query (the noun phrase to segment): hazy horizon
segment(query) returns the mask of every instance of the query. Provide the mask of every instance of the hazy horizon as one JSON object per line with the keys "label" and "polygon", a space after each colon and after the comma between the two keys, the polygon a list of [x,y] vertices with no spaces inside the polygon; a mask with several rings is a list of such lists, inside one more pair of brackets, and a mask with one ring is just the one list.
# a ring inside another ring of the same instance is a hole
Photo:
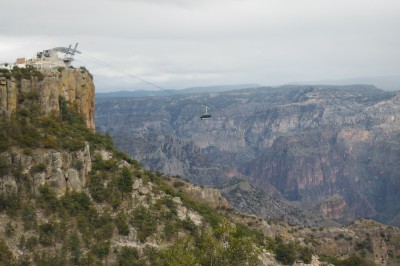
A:
{"label": "hazy horizon", "polygon": [[[379,83],[375,86],[388,90],[400,90],[400,48],[400,36],[397,29],[400,24],[400,2],[395,0],[380,1],[370,0],[363,1],[349,0],[328,1],[314,0],[293,1],[233,0],[206,1],[180,0],[105,0],[69,1],[45,0],[38,3],[27,0],[6,1],[2,5],[4,11],[0,19],[0,62],[13,62],[18,57],[33,57],[37,51],[79,42],[78,49],[83,52],[82,56],[76,56],[75,66],[85,65],[94,75],[97,91],[102,92],[128,88],[134,90],[152,88],[126,74],[134,75],[168,89],[181,89],[191,87],[254,83],[269,86],[323,81],[374,80]],[[118,68],[110,68],[92,58],[101,60]]]}

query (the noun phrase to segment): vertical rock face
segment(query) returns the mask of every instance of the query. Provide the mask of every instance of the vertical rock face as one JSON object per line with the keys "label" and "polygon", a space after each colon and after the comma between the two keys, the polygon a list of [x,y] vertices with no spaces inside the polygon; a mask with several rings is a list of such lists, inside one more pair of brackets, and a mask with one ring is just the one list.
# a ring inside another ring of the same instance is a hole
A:
{"label": "vertical rock face", "polygon": [[16,110],[17,98],[17,91],[16,87],[15,80],[8,80],[4,77],[0,77],[0,105],[1,103],[0,109],[4,115],[9,116]]}
{"label": "vertical rock face", "polygon": [[13,78],[9,79],[2,77],[0,79],[0,114],[10,117],[16,110],[18,99],[25,94],[36,95],[39,99],[39,104],[42,114],[48,114],[54,111],[59,112],[60,108],[59,101],[59,97],[61,96],[71,103],[76,105],[79,111],[83,116],[87,127],[93,130],[95,129],[94,120],[94,95],[95,89],[91,74],[88,71],[80,69],[67,69],[58,71],[48,71],[42,72],[44,77],[41,81],[36,77],[29,79],[25,79],[17,80]]}

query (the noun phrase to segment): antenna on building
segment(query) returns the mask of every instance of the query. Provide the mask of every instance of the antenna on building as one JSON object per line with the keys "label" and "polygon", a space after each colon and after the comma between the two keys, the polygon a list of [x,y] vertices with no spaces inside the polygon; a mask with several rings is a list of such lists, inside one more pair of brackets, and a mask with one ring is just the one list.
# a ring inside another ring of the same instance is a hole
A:
{"label": "antenna on building", "polygon": [[52,49],[58,52],[61,52],[65,54],[63,61],[67,66],[71,66],[70,65],[73,60],[73,58],[76,53],[80,54],[81,52],[77,50],[78,44],[77,42],[72,50],[72,45],[69,45],[69,47],[57,47]]}
{"label": "antenna on building", "polygon": [[81,52],[77,50],[78,43],[76,43],[74,48],[72,50],[72,45],[69,45],[69,47],[58,47],[51,49],[57,52],[60,52],[65,54],[64,58],[61,60],[67,65],[65,66],[70,66],[70,65],[73,60],[73,58],[76,53],[80,54]]}

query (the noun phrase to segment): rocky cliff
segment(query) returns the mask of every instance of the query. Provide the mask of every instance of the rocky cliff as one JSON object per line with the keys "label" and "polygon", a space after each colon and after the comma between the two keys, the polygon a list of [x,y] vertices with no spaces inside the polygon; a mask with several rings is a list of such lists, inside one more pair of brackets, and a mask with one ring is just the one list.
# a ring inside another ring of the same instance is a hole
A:
{"label": "rocky cliff", "polygon": [[[259,88],[220,93],[213,93],[167,97],[113,99],[97,99],[96,124],[100,130],[107,131],[116,137],[116,145],[153,169],[172,174],[183,175],[199,184],[222,187],[231,184],[231,180],[244,179],[274,198],[290,200],[295,206],[316,211],[323,215],[342,221],[350,221],[356,217],[370,217],[388,223],[396,224],[400,210],[397,203],[400,199],[398,183],[400,142],[400,94],[382,91],[370,85],[355,85],[351,86],[287,86],[275,88]],[[202,114],[201,103],[211,107],[213,118],[204,122],[198,118]],[[344,199],[341,203],[329,200],[334,194]]]}
{"label": "rocky cliff", "polygon": [[[86,127],[94,132],[94,85],[91,74],[83,69],[62,69],[51,71],[37,71],[32,68],[20,69],[16,68],[10,72],[0,73],[0,110],[1,124],[4,131],[0,135],[0,161],[3,168],[0,181],[0,189],[3,194],[18,193],[21,188],[20,180],[15,175],[25,176],[30,184],[29,189],[35,194],[39,194],[39,187],[47,184],[55,191],[58,196],[64,195],[66,191],[81,191],[85,184],[91,168],[92,160],[89,142],[83,140]],[[72,134],[69,130],[73,131],[68,123],[73,122],[79,127],[81,119],[84,126]]]}
{"label": "rocky cliff", "polygon": [[10,78],[4,77],[0,77],[0,110],[1,114],[9,117],[16,112],[17,105],[23,95],[30,97],[38,97],[38,105],[42,114],[49,114],[54,111],[58,113],[60,110],[59,98],[64,96],[65,100],[75,105],[84,118],[87,127],[94,130],[95,129],[94,118],[94,95],[95,89],[92,76],[89,72],[83,69],[59,69],[61,70],[35,72],[31,71],[33,75],[27,71],[22,74]]}

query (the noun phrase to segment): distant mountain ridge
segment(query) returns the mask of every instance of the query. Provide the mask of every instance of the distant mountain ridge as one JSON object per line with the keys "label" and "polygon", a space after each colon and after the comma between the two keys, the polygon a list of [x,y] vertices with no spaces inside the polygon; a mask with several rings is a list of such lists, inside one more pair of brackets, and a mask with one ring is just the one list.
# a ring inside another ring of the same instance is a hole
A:
{"label": "distant mountain ridge", "polygon": [[261,85],[257,84],[239,84],[237,85],[222,85],[218,86],[196,87],[192,87],[184,89],[171,90],[167,89],[163,90],[138,90],[134,91],[124,90],[113,92],[100,93],[96,93],[96,98],[121,97],[150,97],[159,96],[157,97],[180,95],[198,93],[221,92],[233,90],[237,90],[241,89],[261,87]]}
{"label": "distant mountain ridge", "polygon": [[393,91],[400,90],[400,75],[393,75],[389,76],[378,76],[362,77],[342,79],[322,80],[313,81],[299,82],[291,82],[287,84],[292,85],[316,85],[320,84],[331,85],[341,86],[351,84],[372,84],[378,88],[384,90],[389,91]]}

